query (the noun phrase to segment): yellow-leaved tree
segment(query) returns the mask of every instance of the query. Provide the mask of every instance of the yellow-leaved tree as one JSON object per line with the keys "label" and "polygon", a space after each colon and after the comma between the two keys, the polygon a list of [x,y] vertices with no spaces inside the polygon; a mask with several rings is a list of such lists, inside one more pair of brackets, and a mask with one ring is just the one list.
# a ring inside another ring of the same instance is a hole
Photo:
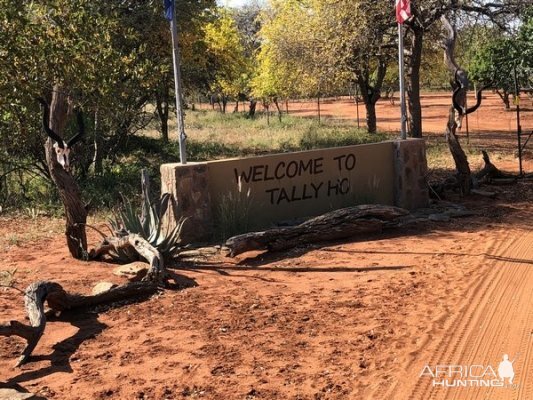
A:
{"label": "yellow-leaved tree", "polygon": [[318,97],[322,94],[330,93],[345,84],[345,77],[331,57],[328,40],[321,27],[323,21],[321,13],[320,0],[272,0],[270,6],[261,14],[262,24],[260,35],[262,44],[257,59],[257,71],[252,83],[253,94],[267,102],[273,102],[276,106],[280,117],[278,98],[301,97]]}
{"label": "yellow-leaved tree", "polygon": [[212,74],[214,78],[210,86],[212,94],[218,97],[222,103],[221,111],[225,113],[227,103],[230,98],[238,99],[240,95],[247,92],[251,74],[253,63],[251,59],[245,55],[245,49],[243,45],[243,39],[232,16],[228,10],[220,7],[217,11],[217,18],[212,22],[206,24],[204,28],[205,34],[205,40],[207,47],[207,55]]}

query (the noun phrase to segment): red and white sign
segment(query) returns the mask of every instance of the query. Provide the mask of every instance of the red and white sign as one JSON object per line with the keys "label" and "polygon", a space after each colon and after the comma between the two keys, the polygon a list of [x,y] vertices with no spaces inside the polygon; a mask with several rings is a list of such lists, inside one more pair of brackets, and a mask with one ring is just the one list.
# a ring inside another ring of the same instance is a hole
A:
{"label": "red and white sign", "polygon": [[396,18],[398,23],[402,24],[408,19],[412,16],[411,15],[410,0],[396,0]]}

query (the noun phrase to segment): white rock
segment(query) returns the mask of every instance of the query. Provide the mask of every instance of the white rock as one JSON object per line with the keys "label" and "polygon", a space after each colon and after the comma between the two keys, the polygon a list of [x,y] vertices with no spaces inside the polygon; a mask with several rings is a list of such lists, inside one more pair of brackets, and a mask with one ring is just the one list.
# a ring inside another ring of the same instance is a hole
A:
{"label": "white rock", "polygon": [[134,263],[127,264],[117,267],[113,270],[113,274],[119,276],[128,278],[131,281],[140,281],[147,273],[149,269],[149,264],[144,262],[132,262]]}
{"label": "white rock", "polygon": [[101,281],[103,282],[99,282],[93,287],[92,292],[92,294],[95,295],[105,292],[111,289],[112,288],[117,286],[116,284],[109,282]]}

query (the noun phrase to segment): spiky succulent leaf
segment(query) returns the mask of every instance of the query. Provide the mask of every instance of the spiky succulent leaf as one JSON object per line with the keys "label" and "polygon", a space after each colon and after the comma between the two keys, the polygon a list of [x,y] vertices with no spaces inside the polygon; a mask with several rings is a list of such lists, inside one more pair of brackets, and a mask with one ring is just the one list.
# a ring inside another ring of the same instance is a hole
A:
{"label": "spiky succulent leaf", "polygon": [[[110,226],[113,231],[119,231],[123,229],[131,233],[135,233],[140,235],[161,252],[164,258],[171,258],[175,257],[180,249],[180,241],[181,232],[185,219],[181,218],[173,229],[164,229],[163,224],[163,217],[168,210],[171,204],[172,198],[170,194],[164,193],[158,203],[153,204],[146,194],[143,197],[142,211],[140,215],[129,201],[125,201],[123,209],[114,215],[109,221]],[[112,255],[119,260],[123,261],[136,259],[136,255],[131,252],[121,250]]]}

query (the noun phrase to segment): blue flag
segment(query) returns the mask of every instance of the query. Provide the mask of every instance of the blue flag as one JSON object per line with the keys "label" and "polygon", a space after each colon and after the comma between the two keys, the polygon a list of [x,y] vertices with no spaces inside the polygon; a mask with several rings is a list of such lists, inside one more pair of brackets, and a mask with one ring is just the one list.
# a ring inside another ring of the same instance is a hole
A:
{"label": "blue flag", "polygon": [[164,0],[164,14],[166,19],[172,22],[174,10],[174,0]]}

